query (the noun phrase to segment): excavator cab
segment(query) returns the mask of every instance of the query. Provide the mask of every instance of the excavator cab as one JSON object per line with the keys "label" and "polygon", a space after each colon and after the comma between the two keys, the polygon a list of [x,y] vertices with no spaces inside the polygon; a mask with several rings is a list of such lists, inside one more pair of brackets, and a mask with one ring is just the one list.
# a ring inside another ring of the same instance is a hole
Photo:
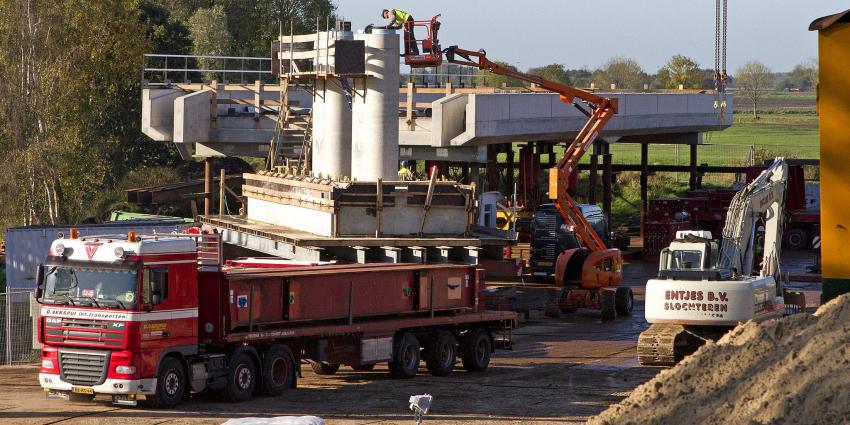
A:
{"label": "excavator cab", "polygon": [[[437,19],[441,16],[439,14],[426,21],[413,21],[410,29],[411,34],[417,27],[425,27],[428,36],[420,41],[415,41],[419,46],[419,54],[408,54],[404,56],[405,64],[413,68],[439,67],[442,63],[442,53],[438,37],[438,32],[440,28],[440,23]],[[405,40],[405,46],[409,43]]]}

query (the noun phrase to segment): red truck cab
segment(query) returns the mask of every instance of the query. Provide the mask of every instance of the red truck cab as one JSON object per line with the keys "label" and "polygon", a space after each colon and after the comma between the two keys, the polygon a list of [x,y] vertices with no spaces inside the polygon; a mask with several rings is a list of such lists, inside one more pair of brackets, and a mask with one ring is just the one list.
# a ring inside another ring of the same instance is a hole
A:
{"label": "red truck cab", "polygon": [[112,394],[117,402],[125,401],[133,405],[136,394],[154,395],[157,384],[157,368],[162,358],[171,352],[178,351],[184,356],[198,353],[197,319],[198,315],[198,255],[194,238],[170,236],[137,237],[132,233],[128,235],[79,238],[73,230],[71,237],[58,239],[52,243],[49,256],[39,272],[39,300],[42,305],[38,326],[39,340],[43,345],[39,382],[48,394],[64,398],[72,393],[86,398],[97,394]]}

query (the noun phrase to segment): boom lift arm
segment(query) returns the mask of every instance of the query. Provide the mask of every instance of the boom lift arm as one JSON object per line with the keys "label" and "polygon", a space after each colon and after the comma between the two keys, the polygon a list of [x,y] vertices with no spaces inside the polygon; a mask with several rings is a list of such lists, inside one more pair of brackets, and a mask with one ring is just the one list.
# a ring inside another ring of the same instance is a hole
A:
{"label": "boom lift arm", "polygon": [[[485,51],[473,51],[461,49],[456,46],[451,46],[445,50],[446,58],[449,63],[474,67],[535,84],[542,88],[558,94],[564,103],[573,105],[589,119],[567,149],[555,167],[550,170],[549,196],[556,201],[555,205],[564,218],[575,230],[577,236],[591,252],[606,250],[606,245],[586,220],[568,192],[570,175],[576,168],[580,160],[596,139],[604,127],[617,111],[617,99],[605,98],[584,90],[548,80],[541,77],[513,70],[488,59]],[[590,111],[581,105],[582,102],[588,104]]]}

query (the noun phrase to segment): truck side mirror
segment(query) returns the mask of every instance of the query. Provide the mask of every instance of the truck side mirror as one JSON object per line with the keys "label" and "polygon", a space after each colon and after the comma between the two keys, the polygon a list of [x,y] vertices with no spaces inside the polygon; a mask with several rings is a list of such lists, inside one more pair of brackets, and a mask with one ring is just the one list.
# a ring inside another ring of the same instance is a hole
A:
{"label": "truck side mirror", "polygon": [[161,302],[161,295],[157,293],[155,293],[151,295],[151,304],[156,305],[160,304]]}
{"label": "truck side mirror", "polygon": [[36,271],[36,283],[35,298],[39,303],[43,295],[44,288],[45,266],[39,265]]}

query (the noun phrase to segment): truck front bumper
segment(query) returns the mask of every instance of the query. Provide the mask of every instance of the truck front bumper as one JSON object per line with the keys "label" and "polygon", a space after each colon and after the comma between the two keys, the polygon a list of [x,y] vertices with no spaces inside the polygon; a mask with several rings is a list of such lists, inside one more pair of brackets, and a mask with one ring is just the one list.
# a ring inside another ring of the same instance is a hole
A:
{"label": "truck front bumper", "polygon": [[86,388],[90,389],[96,394],[122,395],[131,394],[154,394],[157,383],[157,378],[151,378],[131,380],[111,379],[106,379],[102,384],[93,386],[84,386],[76,385],[63,381],[60,375],[56,374],[49,374],[39,373],[39,382],[42,388],[46,390],[72,392],[74,388]]}

